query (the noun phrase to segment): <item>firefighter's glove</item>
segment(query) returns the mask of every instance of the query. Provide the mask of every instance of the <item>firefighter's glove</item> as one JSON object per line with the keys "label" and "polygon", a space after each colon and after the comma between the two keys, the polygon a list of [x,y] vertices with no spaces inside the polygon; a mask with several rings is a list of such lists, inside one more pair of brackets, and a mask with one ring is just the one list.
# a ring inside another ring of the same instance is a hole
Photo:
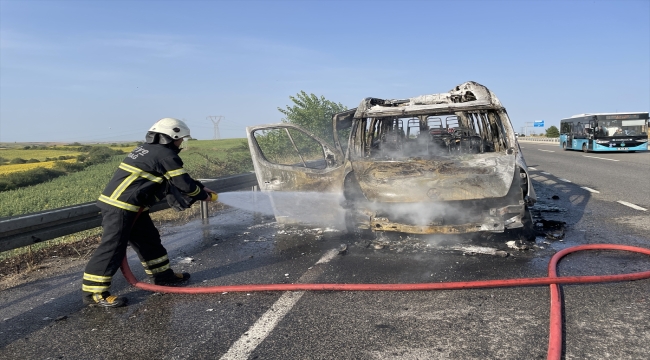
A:
{"label": "firefighter's glove", "polygon": [[209,192],[211,193],[208,193],[208,199],[207,197],[206,201],[215,202],[218,200],[218,194],[213,192]]}

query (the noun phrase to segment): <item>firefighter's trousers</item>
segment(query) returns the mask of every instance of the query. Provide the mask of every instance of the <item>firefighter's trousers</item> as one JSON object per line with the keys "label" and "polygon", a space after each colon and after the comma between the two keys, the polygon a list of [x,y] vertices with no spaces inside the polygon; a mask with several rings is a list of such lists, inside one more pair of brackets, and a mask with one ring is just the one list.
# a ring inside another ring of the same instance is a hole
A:
{"label": "firefighter's trousers", "polygon": [[82,291],[86,294],[107,292],[110,287],[112,278],[119,268],[126,253],[127,246],[129,242],[138,255],[144,267],[147,274],[154,277],[170,269],[169,261],[166,249],[162,245],[159,233],[152,221],[148,211],[142,211],[139,215],[135,212],[125,210],[98,202],[98,206],[101,210],[103,234],[100,245],[94,252],[85,269],[82,284]]}

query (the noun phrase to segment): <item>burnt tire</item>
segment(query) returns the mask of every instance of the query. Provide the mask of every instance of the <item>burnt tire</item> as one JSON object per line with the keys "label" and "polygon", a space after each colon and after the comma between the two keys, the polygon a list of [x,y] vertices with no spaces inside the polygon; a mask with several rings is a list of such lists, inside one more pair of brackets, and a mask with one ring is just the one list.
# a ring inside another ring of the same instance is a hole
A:
{"label": "burnt tire", "polygon": [[568,143],[564,142],[562,144],[562,149],[565,151],[567,151],[567,144]]}
{"label": "burnt tire", "polygon": [[363,229],[359,228],[359,224],[355,220],[352,214],[351,210],[346,210],[345,215],[345,224],[348,234],[352,235],[357,238],[368,239],[374,239],[376,234],[372,230],[368,229]]}
{"label": "burnt tire", "polygon": [[582,151],[586,153],[588,153],[588,151],[589,153],[588,148],[586,143],[583,143],[582,147]]}
{"label": "burnt tire", "polygon": [[525,242],[534,243],[536,240],[536,235],[537,235],[531,213],[528,207],[526,205],[524,216],[522,217],[522,221],[523,227],[509,230],[507,230],[507,238],[520,240]]}
{"label": "burnt tire", "polygon": [[531,242],[535,242],[537,233],[535,229],[534,221],[533,220],[532,215],[527,205],[526,207],[524,216],[522,217],[522,221],[523,227],[519,229],[519,239],[525,241]]}

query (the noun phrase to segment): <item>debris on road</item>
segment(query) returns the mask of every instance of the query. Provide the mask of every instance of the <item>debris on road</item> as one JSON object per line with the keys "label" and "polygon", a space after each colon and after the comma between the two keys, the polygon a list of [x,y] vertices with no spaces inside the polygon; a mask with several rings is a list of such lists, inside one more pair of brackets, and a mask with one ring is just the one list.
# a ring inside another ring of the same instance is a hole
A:
{"label": "debris on road", "polygon": [[468,246],[453,246],[451,249],[461,251],[465,254],[472,255],[478,254],[493,255],[503,257],[508,257],[508,252],[494,248],[477,246],[470,245]]}
{"label": "debris on road", "polygon": [[345,244],[341,244],[338,249],[338,254],[342,255],[346,253],[347,251],[347,245]]}
{"label": "debris on road", "polygon": [[556,206],[553,206],[544,204],[536,203],[532,208],[531,206],[531,211],[548,212],[566,212],[567,210],[563,208],[560,208]]}
{"label": "debris on road", "polygon": [[512,241],[507,241],[506,244],[509,248],[512,248],[518,250],[528,250],[530,249],[528,245],[524,244],[520,241],[510,240]]}
{"label": "debris on road", "polygon": [[177,258],[177,263],[180,264],[191,264],[194,260],[193,258],[189,257],[186,257],[182,258]]}
{"label": "debris on road", "polygon": [[565,227],[566,223],[562,221],[550,220],[540,219],[535,221],[535,228],[538,235],[544,236],[548,239],[555,240],[562,240],[565,235]]}

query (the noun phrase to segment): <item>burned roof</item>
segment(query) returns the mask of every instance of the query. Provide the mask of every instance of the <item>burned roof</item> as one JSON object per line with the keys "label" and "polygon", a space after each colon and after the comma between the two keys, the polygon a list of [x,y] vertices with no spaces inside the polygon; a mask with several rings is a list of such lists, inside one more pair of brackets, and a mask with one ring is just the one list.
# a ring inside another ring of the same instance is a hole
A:
{"label": "burned roof", "polygon": [[503,108],[497,97],[488,89],[484,86],[473,81],[469,81],[455,87],[447,93],[443,93],[418,96],[406,99],[389,99],[367,98],[362,101],[356,110],[354,118],[373,117],[415,115],[438,111],[447,111],[495,108]]}

